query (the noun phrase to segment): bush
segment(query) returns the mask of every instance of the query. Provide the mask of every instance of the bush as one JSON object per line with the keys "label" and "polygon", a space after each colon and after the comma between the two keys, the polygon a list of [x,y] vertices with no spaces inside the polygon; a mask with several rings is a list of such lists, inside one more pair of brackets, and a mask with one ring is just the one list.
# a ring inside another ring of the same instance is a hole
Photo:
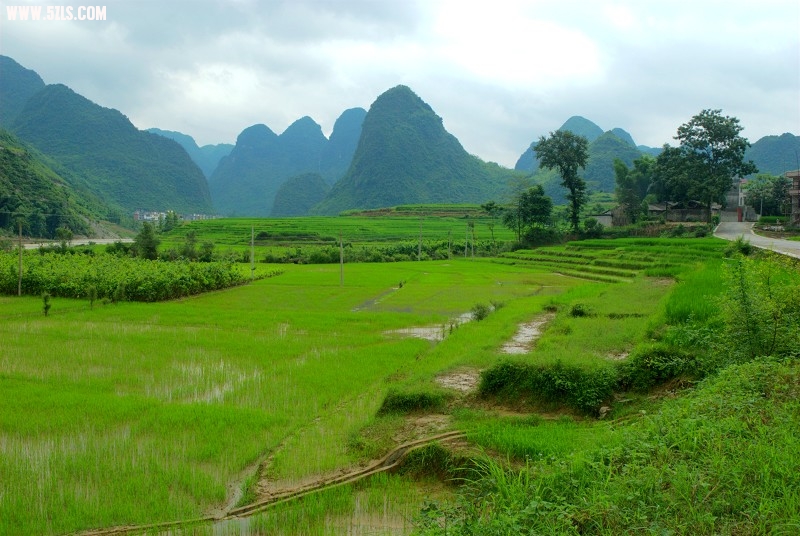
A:
{"label": "bush", "polygon": [[736,240],[730,243],[726,248],[724,252],[724,257],[730,257],[738,253],[745,256],[749,256],[753,251],[753,247],[748,240],[746,240],[743,236],[739,236]]}
{"label": "bush", "polygon": [[590,309],[585,305],[580,303],[572,304],[569,314],[570,316],[575,318],[593,316]]}
{"label": "bush", "polygon": [[378,412],[378,415],[383,415],[396,413],[405,414],[417,411],[436,410],[440,409],[446,402],[446,395],[439,391],[418,391],[402,392],[394,390],[390,390],[387,394]]}
{"label": "bush", "polygon": [[695,356],[683,350],[661,343],[657,343],[640,347],[634,350],[626,361],[618,366],[618,388],[624,390],[645,391],[673,379],[686,375],[692,377],[700,376],[699,366]]}
{"label": "bush", "polygon": [[490,306],[482,303],[478,303],[472,307],[472,319],[476,321],[480,321],[488,317],[491,310]]}
{"label": "bush", "polygon": [[611,398],[617,379],[616,372],[612,366],[599,366],[591,368],[565,364],[560,361],[550,364],[531,364],[514,361],[505,361],[483,372],[479,388],[480,395],[485,397],[492,396],[515,398],[527,396],[547,404],[565,405],[586,414],[597,415],[602,404]]}

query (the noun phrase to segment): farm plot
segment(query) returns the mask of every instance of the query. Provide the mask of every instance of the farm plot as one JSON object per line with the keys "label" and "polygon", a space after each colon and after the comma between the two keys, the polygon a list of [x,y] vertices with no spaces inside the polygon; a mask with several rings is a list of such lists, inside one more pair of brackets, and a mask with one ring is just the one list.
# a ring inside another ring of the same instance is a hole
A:
{"label": "farm plot", "polygon": [[[448,262],[346,265],[344,286],[340,286],[338,266],[288,266],[282,275],[224,291],[163,303],[123,303],[91,307],[84,301],[55,298],[48,318],[41,314],[41,300],[26,297],[0,300],[0,400],[0,472],[3,476],[3,492],[0,496],[0,533],[54,534],[111,526],[196,518],[229,502],[228,484],[241,479],[243,471],[273,454],[272,477],[296,480],[358,462],[359,454],[348,449],[348,440],[371,419],[387,390],[399,378],[441,369],[464,360],[458,341],[480,336],[481,325],[461,327],[452,352],[438,350],[429,341],[385,336],[386,331],[412,326],[446,322],[454,314],[467,311],[476,301],[522,303],[534,299],[544,285],[554,294],[581,282],[525,268],[456,260]],[[379,302],[372,301],[402,282],[403,287]]]}

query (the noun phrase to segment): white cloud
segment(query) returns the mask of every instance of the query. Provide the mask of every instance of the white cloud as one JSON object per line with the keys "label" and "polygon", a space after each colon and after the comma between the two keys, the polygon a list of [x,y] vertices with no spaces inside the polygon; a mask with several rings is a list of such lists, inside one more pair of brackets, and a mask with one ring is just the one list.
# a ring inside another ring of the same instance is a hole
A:
{"label": "white cloud", "polygon": [[488,2],[361,0],[210,0],[136,1],[105,0],[109,20],[92,23],[17,24],[4,20],[4,4],[0,6],[0,52],[39,72],[47,83],[62,82],[103,106],[119,108],[140,128],[153,126],[187,132],[200,143],[232,142],[243,128],[263,122],[278,133],[302,115],[310,115],[329,133],[338,114],[357,105],[367,109],[380,93],[400,83],[408,85],[432,106],[469,152],[510,166],[533,139],[559,127],[570,115],[583,115],[606,129],[622,126],[639,142],[654,146],[670,141],[679,125],[704,108],[722,108],[725,114],[739,116],[751,142],[764,135],[800,129],[800,4],[795,0],[762,0],[757,6],[748,1],[686,0],[658,3],[623,0],[592,2],[581,0],[495,0]]}

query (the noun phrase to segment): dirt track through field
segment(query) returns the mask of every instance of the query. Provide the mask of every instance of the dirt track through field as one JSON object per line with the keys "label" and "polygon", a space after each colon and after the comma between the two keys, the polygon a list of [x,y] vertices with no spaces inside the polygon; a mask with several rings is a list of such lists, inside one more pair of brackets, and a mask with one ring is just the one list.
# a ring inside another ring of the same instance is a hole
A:
{"label": "dirt track through field", "polygon": [[324,477],[301,486],[287,489],[248,505],[230,509],[221,515],[145,525],[132,525],[79,532],[81,536],[121,535],[136,532],[158,532],[175,530],[179,533],[182,526],[190,529],[193,525],[210,523],[223,524],[248,517],[264,511],[272,506],[303,497],[307,495],[339,486],[353,483],[373,475],[391,470],[397,467],[410,452],[437,442],[447,442],[464,438],[464,432],[452,431],[401,444],[380,459],[363,468],[341,475]]}

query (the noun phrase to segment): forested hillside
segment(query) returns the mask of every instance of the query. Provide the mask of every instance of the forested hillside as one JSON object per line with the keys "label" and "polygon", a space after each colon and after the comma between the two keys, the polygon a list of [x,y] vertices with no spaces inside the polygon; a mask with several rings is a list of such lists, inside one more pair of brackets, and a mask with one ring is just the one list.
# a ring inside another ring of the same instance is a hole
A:
{"label": "forested hillside", "polygon": [[482,202],[505,195],[513,172],[484,162],[466,152],[456,138],[445,130],[441,118],[407,86],[397,86],[380,95],[372,105],[364,121],[360,140],[349,171],[332,189],[324,201],[313,210],[320,214],[335,214],[344,210],[359,208],[366,209],[416,203],[447,203]]}
{"label": "forested hillside", "polygon": [[779,136],[765,136],[754,143],[745,151],[745,159],[752,160],[761,173],[766,173],[774,175],[782,175],[787,171],[800,169],[800,160],[798,156],[800,152],[800,136],[786,133]]}
{"label": "forested hillside", "polygon": [[124,115],[116,110],[104,108],[79,95],[64,85],[49,85],[32,96],[12,124],[15,133],[61,164],[79,179],[83,185],[100,198],[129,212],[139,209],[160,210],[174,210],[180,212],[211,212],[211,202],[205,177],[183,149],[174,141],[136,129]]}
{"label": "forested hillside", "polygon": [[63,227],[70,229],[74,234],[84,234],[88,233],[87,215],[91,214],[91,202],[72,191],[67,181],[50,167],[43,156],[26,146],[7,131],[0,129],[0,233],[17,233],[20,221],[24,236],[46,237],[50,238],[54,237],[58,228]]}

